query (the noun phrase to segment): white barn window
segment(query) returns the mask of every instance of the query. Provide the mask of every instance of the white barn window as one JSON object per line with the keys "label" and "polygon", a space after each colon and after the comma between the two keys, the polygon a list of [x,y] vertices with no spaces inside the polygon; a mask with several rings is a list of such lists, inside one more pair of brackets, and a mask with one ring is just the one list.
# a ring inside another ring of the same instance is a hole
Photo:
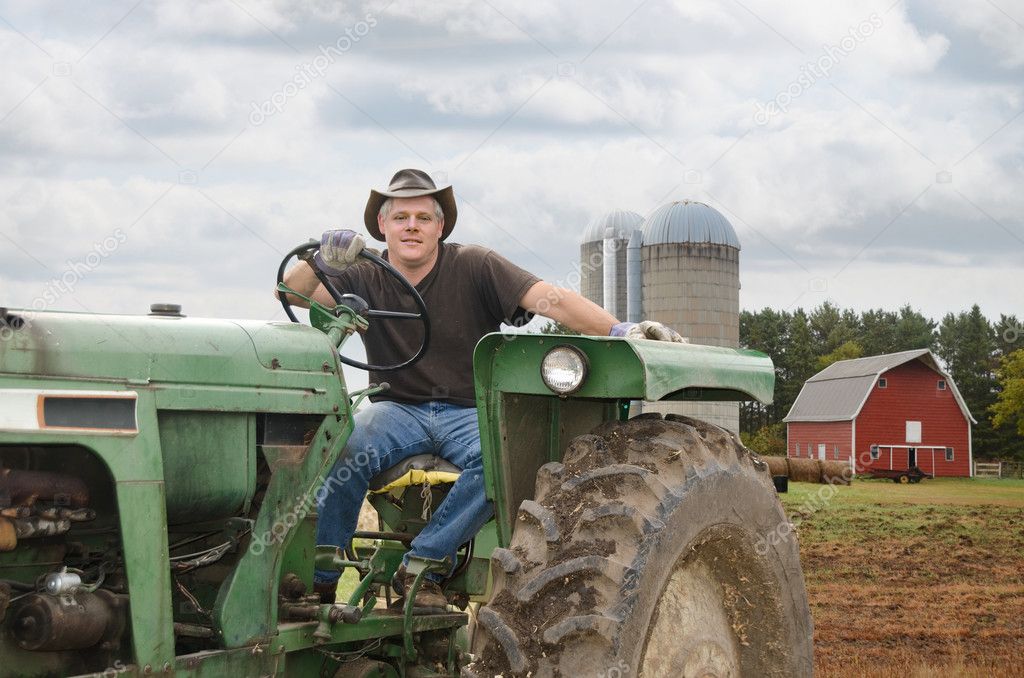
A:
{"label": "white barn window", "polygon": [[906,442],[911,443],[918,443],[922,442],[922,429],[920,421],[914,421],[906,420]]}

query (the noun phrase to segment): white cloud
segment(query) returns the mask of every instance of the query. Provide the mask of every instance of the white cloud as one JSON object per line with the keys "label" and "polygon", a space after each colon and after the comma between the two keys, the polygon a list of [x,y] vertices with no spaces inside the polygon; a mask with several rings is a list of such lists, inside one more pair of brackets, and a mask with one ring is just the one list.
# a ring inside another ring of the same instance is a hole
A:
{"label": "white cloud", "polygon": [[[733,219],[744,245],[744,305],[784,305],[806,288],[803,269],[830,276],[898,216],[829,289],[840,302],[858,306],[893,306],[899,300],[939,310],[973,296],[990,312],[1024,312],[1006,281],[1024,234],[1024,118],[1013,118],[1024,102],[1021,82],[951,77],[947,55],[970,47],[952,40],[972,29],[1012,68],[1014,47],[983,12],[962,16],[943,4],[952,19],[924,28],[903,5],[830,3],[787,6],[764,2],[729,3],[645,4],[613,33],[635,5],[579,3],[493,3],[445,2],[350,3],[240,2],[257,20],[230,2],[217,0],[186,10],[171,2],[144,3],[79,63],[75,61],[129,8],[110,3],[94,18],[43,17],[53,6],[13,5],[4,16],[72,70],[58,77],[49,58],[3,26],[0,59],[11,66],[0,96],[0,121],[0,230],[22,249],[0,238],[0,305],[28,304],[62,267],[117,228],[128,228],[169,186],[174,188],[128,232],[128,240],[60,304],[139,313],[155,300],[179,301],[191,315],[272,317],[278,310],[268,293],[281,251],[330,226],[360,226],[366,191],[405,165],[447,172],[462,201],[455,241],[484,243],[555,282],[568,276],[578,251],[578,235],[590,218],[616,206],[646,214],[669,199],[692,198],[715,204]],[[769,101],[799,77],[802,67],[875,12],[883,25],[765,125],[755,123],[755,104]],[[258,126],[250,123],[251,104],[268,100],[367,10],[379,13],[375,28]],[[196,184],[178,183],[183,170],[195,171]],[[951,182],[935,183],[939,172],[950,172]],[[269,31],[298,46],[295,54]],[[899,216],[926,186],[930,189]]]}
{"label": "white cloud", "polygon": [[1024,40],[1022,36],[1024,20],[1024,3],[1020,0],[1001,0],[997,3],[975,2],[958,2],[954,0],[938,0],[937,7],[944,14],[949,17],[958,25],[979,36],[983,43],[990,47],[998,57],[998,65],[1005,69],[1017,69],[1024,65]]}
{"label": "white cloud", "polygon": [[236,3],[219,0],[202,0],[186,3],[175,2],[171,0],[158,0],[151,11],[159,30],[183,36],[226,36],[233,37],[262,35],[268,30],[287,33],[295,28],[295,24],[288,18],[284,3],[280,3],[269,0],[246,0]]}

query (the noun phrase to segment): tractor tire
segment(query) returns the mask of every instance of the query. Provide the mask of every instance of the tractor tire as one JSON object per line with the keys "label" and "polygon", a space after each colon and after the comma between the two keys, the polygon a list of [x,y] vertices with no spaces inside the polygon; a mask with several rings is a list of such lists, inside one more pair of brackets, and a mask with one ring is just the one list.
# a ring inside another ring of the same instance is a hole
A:
{"label": "tractor tire", "polygon": [[522,502],[510,547],[493,552],[494,593],[489,604],[480,609],[472,662],[462,675],[546,678],[560,677],[811,676],[813,671],[812,625],[795,536],[778,499],[766,465],[725,430],[701,421],[670,414],[671,420],[643,419],[607,423],[571,442],[561,463],[546,463],[537,475],[535,499]]}
{"label": "tractor tire", "polygon": [[359,658],[344,664],[334,673],[334,678],[398,678],[398,672],[392,667],[384,662],[380,662],[366,658]]}

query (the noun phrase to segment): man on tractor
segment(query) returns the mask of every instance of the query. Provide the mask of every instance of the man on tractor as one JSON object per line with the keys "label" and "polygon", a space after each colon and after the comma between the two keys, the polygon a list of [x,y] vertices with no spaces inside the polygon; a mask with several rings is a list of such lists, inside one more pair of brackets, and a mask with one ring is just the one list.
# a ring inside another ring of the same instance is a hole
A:
{"label": "man on tractor", "polygon": [[[420,361],[390,375],[370,372],[370,382],[388,381],[391,389],[372,398],[372,404],[355,414],[354,429],[336,471],[345,463],[352,476],[348,482],[334,485],[318,507],[317,544],[344,547],[352,538],[371,477],[416,454],[435,454],[463,471],[424,529],[416,536],[406,557],[416,556],[455,563],[457,549],[476,534],[494,512],[485,490],[472,367],[472,352],[479,339],[504,323],[521,324],[530,314],[539,313],[583,334],[685,342],[675,331],[655,322],[623,323],[578,293],[546,283],[488,248],[445,242],[456,224],[457,210],[452,186],[438,188],[428,174],[415,168],[397,171],[386,190],[371,190],[364,214],[365,227],[372,237],[387,244],[384,257],[419,291],[431,313],[430,328],[431,343]],[[324,231],[318,253],[309,261],[294,266],[284,280],[290,288],[331,307],[335,303],[317,277],[314,266],[342,291],[354,293],[376,308],[402,308],[406,296],[397,282],[378,267],[356,259],[366,245],[362,237],[350,229]],[[363,337],[369,363],[376,365],[393,364],[414,352],[422,338],[394,323],[372,323]],[[442,611],[447,603],[436,575],[428,575],[416,595],[415,606],[420,611]],[[333,600],[339,573],[316,570],[315,587],[325,601]],[[414,577],[401,568],[392,583],[401,596]],[[361,465],[351,463],[354,457],[368,461]]]}

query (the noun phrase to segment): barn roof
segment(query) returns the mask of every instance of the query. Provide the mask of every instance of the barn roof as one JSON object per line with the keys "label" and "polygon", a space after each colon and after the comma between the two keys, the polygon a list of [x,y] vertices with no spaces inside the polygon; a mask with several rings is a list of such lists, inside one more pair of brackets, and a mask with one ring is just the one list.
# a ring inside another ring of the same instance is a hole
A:
{"label": "barn roof", "polygon": [[943,377],[965,417],[972,423],[976,423],[951,377],[942,370],[935,355],[928,349],[914,350],[835,362],[806,381],[784,421],[825,421],[852,420],[859,414],[879,376],[889,370],[915,360],[919,361]]}

